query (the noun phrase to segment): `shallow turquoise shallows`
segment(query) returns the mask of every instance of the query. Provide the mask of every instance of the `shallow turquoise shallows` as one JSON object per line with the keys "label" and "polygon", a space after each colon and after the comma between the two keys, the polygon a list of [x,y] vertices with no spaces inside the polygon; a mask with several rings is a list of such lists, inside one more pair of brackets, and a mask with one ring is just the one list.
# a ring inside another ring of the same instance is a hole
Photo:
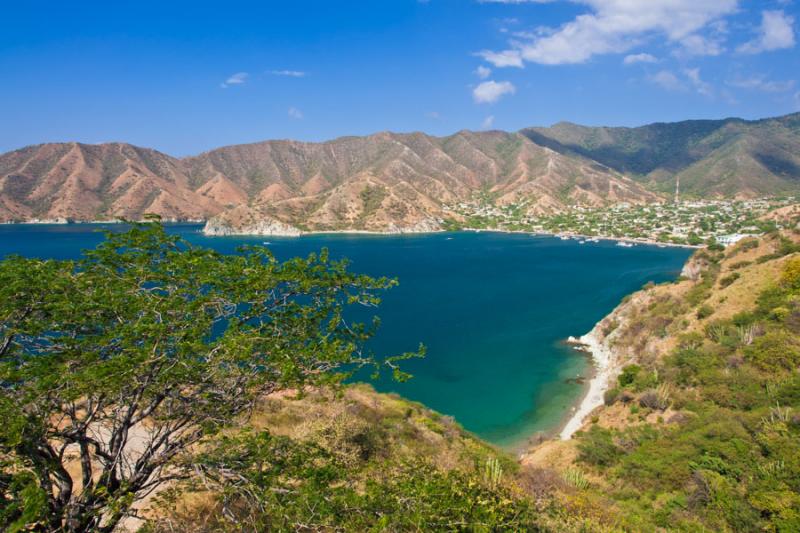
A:
{"label": "shallow turquoise shallows", "polygon": [[[520,234],[480,233],[454,233],[406,236],[318,235],[295,238],[203,237],[199,225],[169,225],[169,229],[193,242],[232,254],[240,244],[268,243],[276,257],[283,259],[329,247],[332,256],[350,258],[352,271],[398,278],[401,285],[385,294],[378,312],[383,324],[371,347],[377,353],[390,354],[414,350],[421,341],[427,348],[427,357],[404,365],[415,377],[403,385],[385,379],[374,384],[378,390],[396,392],[453,417],[466,428],[492,442],[513,449],[535,434],[555,428],[582,394],[582,386],[569,379],[589,374],[588,360],[562,343],[567,336],[584,334],[626,295],[649,281],[662,282],[676,277],[690,250],[650,246],[620,247],[611,242],[586,243]],[[97,229],[120,226],[80,225],[4,225],[0,227],[0,257],[11,253],[48,258],[74,258],[103,239]]]}

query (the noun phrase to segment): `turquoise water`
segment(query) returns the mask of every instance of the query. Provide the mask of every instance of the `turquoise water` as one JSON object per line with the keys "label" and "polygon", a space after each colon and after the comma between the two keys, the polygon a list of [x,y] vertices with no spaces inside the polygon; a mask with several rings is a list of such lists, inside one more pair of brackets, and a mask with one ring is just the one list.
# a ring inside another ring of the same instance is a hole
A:
{"label": "turquoise water", "polygon": [[[421,341],[429,350],[426,359],[410,361],[404,366],[415,378],[401,385],[385,379],[374,384],[381,391],[394,391],[453,417],[467,429],[496,444],[514,448],[536,432],[550,430],[560,422],[583,391],[581,386],[565,380],[589,373],[587,358],[563,345],[564,338],[585,333],[626,295],[650,281],[660,282],[676,277],[690,250],[649,246],[619,247],[610,242],[580,244],[549,237],[492,233],[452,233],[408,236],[318,235],[295,238],[269,238],[269,246],[278,258],[287,258],[328,247],[334,257],[349,257],[354,271],[400,278],[400,286],[386,293],[378,312],[383,324],[371,347],[379,354],[415,350]],[[46,258],[70,258],[100,242],[99,225],[0,226],[0,257],[11,253]],[[206,237],[199,233],[200,225],[172,225],[169,229],[194,242],[232,254],[241,243],[263,243],[266,238]]]}

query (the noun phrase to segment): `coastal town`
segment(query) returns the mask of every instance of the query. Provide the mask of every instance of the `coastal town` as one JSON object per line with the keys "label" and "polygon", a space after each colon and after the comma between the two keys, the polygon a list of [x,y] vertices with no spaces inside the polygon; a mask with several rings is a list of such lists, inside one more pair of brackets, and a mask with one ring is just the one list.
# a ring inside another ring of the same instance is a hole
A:
{"label": "coastal town", "polygon": [[726,246],[748,236],[756,236],[775,229],[782,229],[780,220],[769,218],[769,213],[797,204],[795,197],[765,198],[746,200],[698,200],[641,205],[620,203],[610,207],[594,208],[576,206],[568,211],[549,215],[531,215],[525,202],[502,205],[495,205],[482,196],[477,196],[474,200],[444,207],[453,217],[445,222],[449,229],[498,230],[553,234],[565,237],[608,238],[686,246],[703,246],[717,243]]}

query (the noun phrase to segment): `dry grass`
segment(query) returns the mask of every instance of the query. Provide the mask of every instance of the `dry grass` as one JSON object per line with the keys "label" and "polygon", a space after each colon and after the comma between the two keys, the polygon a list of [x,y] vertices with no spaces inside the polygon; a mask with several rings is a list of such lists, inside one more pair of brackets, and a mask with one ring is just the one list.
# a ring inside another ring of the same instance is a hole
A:
{"label": "dry grass", "polygon": [[376,393],[370,385],[357,384],[346,387],[339,392],[315,390],[300,396],[289,394],[264,399],[254,412],[249,422],[253,427],[267,429],[274,434],[286,436],[303,441],[314,441],[329,449],[344,460],[358,461],[363,443],[353,444],[352,438],[360,435],[375,440],[376,453],[390,453],[393,459],[410,458],[424,456],[440,468],[447,469],[473,467],[475,461],[498,452],[493,447],[474,438],[462,429],[451,417],[443,416],[418,403],[406,400],[397,395]]}

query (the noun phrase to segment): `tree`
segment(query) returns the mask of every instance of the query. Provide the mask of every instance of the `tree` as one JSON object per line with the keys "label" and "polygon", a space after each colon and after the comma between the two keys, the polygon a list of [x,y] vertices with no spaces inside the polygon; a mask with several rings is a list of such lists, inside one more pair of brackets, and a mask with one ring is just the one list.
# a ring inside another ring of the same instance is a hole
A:
{"label": "tree", "polygon": [[377,370],[388,364],[403,379],[396,362],[413,354],[377,359],[363,348],[377,324],[350,323],[344,313],[348,305],[377,306],[376,292],[394,286],[394,281],[349,273],[345,262],[330,261],[327,252],[279,263],[264,247],[243,247],[238,255],[225,255],[195,246],[165,232],[158,223],[135,224],[125,233],[109,234],[103,243],[74,262],[13,257],[0,263],[0,462],[0,525],[10,530],[25,528],[74,531],[111,531],[123,517],[135,514],[134,503],[168,481],[187,477],[183,459],[204,439],[215,434],[246,412],[259,396],[280,390],[338,383],[365,366]]}

